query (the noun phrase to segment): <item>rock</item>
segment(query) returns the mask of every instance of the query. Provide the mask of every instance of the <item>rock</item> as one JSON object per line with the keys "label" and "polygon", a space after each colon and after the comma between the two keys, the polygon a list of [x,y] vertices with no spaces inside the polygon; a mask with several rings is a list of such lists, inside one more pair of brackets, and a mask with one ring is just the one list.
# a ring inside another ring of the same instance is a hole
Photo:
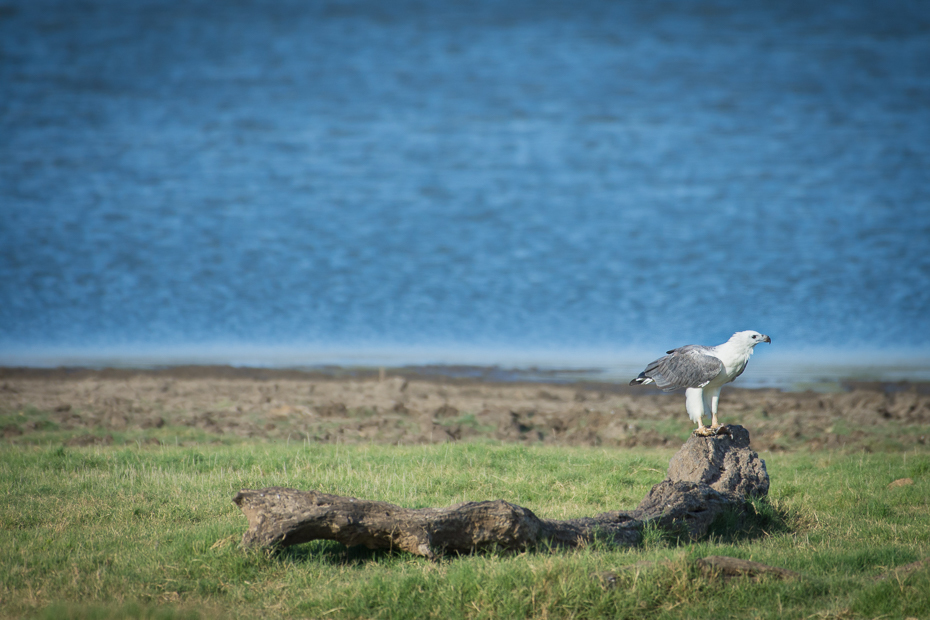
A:
{"label": "rock", "polygon": [[118,430],[116,431],[124,430],[128,427],[129,419],[127,415],[114,411],[114,412],[107,413],[102,421],[102,425],[109,430]]}
{"label": "rock", "polygon": [[593,573],[590,576],[593,580],[598,581],[603,588],[608,590],[613,589],[617,586],[617,579],[618,575],[612,571],[602,571]]}
{"label": "rock", "polygon": [[930,566],[930,557],[928,557],[893,569],[876,577],[877,582],[893,577],[900,579],[916,571],[921,570]]}
{"label": "rock", "polygon": [[799,573],[785,569],[774,567],[751,561],[724,556],[709,556],[696,561],[697,565],[706,573],[716,576],[722,576],[726,578],[745,576],[759,578],[767,576],[785,579],[802,577]]}
{"label": "rock", "polygon": [[348,408],[343,402],[333,402],[316,408],[316,411],[319,416],[325,418],[341,418],[348,415]]}
{"label": "rock", "polygon": [[433,413],[433,416],[438,419],[447,418],[454,418],[459,416],[459,410],[451,405],[445,404],[436,409]]}
{"label": "rock", "polygon": [[739,498],[752,497],[763,497],[767,494],[770,484],[764,461],[749,447],[750,443],[749,433],[744,427],[737,425],[727,425],[728,433],[710,437],[691,436],[671,460],[666,479],[675,482],[694,482],[706,484],[719,493]]}
{"label": "rock", "polygon": [[692,540],[703,537],[718,516],[729,510],[741,511],[747,497],[765,497],[769,488],[769,479],[764,463],[750,447],[749,432],[741,426],[731,425],[726,427],[728,432],[709,437],[692,435],[671,459],[666,480],[653,487],[633,514],[643,521],[654,521],[665,530],[685,530]]}
{"label": "rock", "polygon": [[113,437],[109,434],[102,436],[97,436],[88,434],[73,437],[64,442],[64,445],[77,447],[94,446],[105,446],[113,444]]}
{"label": "rock", "polygon": [[158,416],[147,418],[141,422],[140,426],[144,429],[157,428],[161,428],[165,425],[165,421],[162,417]]}

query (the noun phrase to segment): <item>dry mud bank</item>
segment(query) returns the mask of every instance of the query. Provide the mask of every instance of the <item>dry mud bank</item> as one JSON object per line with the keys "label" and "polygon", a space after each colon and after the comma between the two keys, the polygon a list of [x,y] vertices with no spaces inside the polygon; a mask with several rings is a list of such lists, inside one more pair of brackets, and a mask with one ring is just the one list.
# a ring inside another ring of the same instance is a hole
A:
{"label": "dry mud bank", "polygon": [[[616,447],[679,445],[692,429],[680,393],[665,395],[652,388],[587,383],[506,383],[475,379],[459,379],[400,370],[385,373],[335,370],[328,372],[212,367],[177,367],[158,370],[0,369],[0,412],[4,442],[31,443],[50,429],[70,435],[64,441],[77,444],[112,441],[112,433],[128,434],[157,443],[169,428],[192,427],[218,437],[226,435],[318,442],[425,443],[482,439],[515,442]],[[757,450],[835,449],[880,451],[925,448],[930,437],[930,390],[926,384],[851,385],[843,392],[828,394],[728,387],[721,393],[721,421],[741,424],[750,429]]]}

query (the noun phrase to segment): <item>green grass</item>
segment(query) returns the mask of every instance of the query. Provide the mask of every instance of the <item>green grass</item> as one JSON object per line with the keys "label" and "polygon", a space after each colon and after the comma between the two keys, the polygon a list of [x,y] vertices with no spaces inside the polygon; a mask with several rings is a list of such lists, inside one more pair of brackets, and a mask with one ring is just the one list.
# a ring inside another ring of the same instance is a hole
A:
{"label": "green grass", "polygon": [[[238,489],[280,485],[386,501],[410,507],[443,506],[463,501],[501,498],[530,508],[541,517],[563,519],[635,507],[651,486],[663,478],[672,451],[537,447],[476,443],[397,447],[270,443],[174,445],[166,441],[160,446],[137,444],[76,448],[47,445],[8,445],[0,449],[0,616],[52,618],[203,618],[226,617],[312,618],[760,618],[801,617],[882,618],[930,617],[930,575],[927,570],[876,582],[886,570],[930,556],[930,453],[850,454],[828,453],[763,454],[773,481],[769,501],[755,503],[759,516],[741,537],[720,530],[713,540],[687,544],[648,530],[642,548],[617,550],[598,545],[580,550],[539,550],[448,558],[436,563],[404,554],[347,549],[337,543],[318,541],[271,554],[239,548],[247,520],[230,501]],[[708,555],[731,555],[797,571],[805,577],[793,581],[736,579],[726,582],[703,575],[692,561]],[[591,574],[618,571],[617,587],[609,588]],[[887,489],[889,481],[911,476],[913,485]],[[646,560],[667,562],[628,571],[620,570]]]}

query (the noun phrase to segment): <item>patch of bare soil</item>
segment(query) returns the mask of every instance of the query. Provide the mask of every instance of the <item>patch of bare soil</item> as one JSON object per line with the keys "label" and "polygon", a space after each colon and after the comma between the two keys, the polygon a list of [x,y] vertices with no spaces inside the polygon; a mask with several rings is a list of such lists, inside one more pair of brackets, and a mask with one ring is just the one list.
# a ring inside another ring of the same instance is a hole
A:
{"label": "patch of bare soil", "polygon": [[[4,442],[21,442],[49,427],[72,432],[72,445],[97,445],[110,442],[109,432],[157,433],[162,427],[194,427],[211,434],[344,443],[374,442],[407,444],[486,439],[512,442],[621,447],[646,446],[677,447],[693,428],[685,412],[683,394],[663,394],[651,388],[585,383],[504,383],[397,372],[379,373],[320,372],[216,367],[178,367],[161,370],[86,370],[0,369],[0,412]],[[720,405],[721,421],[747,426],[757,450],[820,449],[898,450],[926,446],[930,429],[930,394],[924,384],[885,386],[854,386],[846,392],[822,394],[724,388]]]}

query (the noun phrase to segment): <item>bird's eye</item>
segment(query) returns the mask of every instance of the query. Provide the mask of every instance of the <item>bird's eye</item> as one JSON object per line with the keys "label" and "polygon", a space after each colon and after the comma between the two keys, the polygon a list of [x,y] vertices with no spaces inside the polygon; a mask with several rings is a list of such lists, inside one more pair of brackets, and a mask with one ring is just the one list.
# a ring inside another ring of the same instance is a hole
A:
{"label": "bird's eye", "polygon": [[757,339],[758,337],[757,335],[753,335],[752,337],[753,339]]}

